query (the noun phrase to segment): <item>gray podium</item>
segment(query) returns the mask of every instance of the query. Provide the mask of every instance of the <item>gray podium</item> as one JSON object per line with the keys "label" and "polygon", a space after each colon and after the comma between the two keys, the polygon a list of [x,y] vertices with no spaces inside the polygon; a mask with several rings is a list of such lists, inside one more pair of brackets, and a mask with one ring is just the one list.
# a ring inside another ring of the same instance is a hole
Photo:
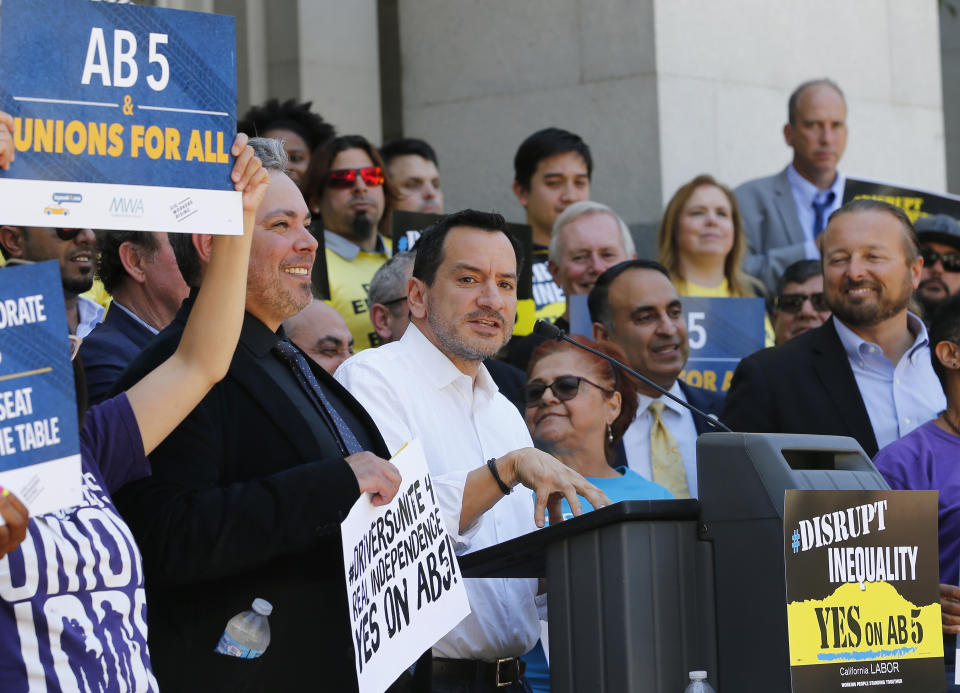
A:
{"label": "gray podium", "polygon": [[549,635],[552,692],[557,693],[591,692],[680,693],[690,670],[705,669],[718,693],[790,693],[783,559],[783,506],[785,489],[884,489],[889,488],[857,443],[850,438],[825,436],[711,433],[698,438],[698,477],[700,500],[625,501],[525,536],[459,558],[465,577],[546,577],[548,581]]}

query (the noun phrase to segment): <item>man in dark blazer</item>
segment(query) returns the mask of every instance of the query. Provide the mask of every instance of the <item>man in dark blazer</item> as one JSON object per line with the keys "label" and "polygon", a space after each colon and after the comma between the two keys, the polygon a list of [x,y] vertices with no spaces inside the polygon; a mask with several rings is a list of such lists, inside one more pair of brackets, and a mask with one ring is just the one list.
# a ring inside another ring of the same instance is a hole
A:
{"label": "man in dark blazer", "polygon": [[721,419],[734,431],[837,435],[853,437],[871,458],[882,447],[934,417],[945,405],[944,395],[932,368],[927,334],[921,320],[907,310],[912,292],[919,282],[922,263],[912,226],[901,209],[876,200],[856,200],[844,206],[832,216],[822,241],[824,256],[824,293],[834,315],[822,325],[797,336],[778,347],[762,350],[742,360],[735,372]]}
{"label": "man in dark blazer", "polygon": [[[680,399],[710,414],[718,415],[723,403],[723,394],[690,386],[678,379],[689,354],[687,329],[680,299],[666,269],[655,261],[637,259],[618,263],[601,274],[588,297],[594,339],[611,342],[623,351],[628,365]],[[638,408],[636,416],[617,446],[613,466],[627,466],[643,476],[667,487],[677,497],[695,497],[698,491],[696,473],[696,439],[701,433],[713,430],[710,424],[646,384],[638,381]],[[660,420],[676,450],[670,458],[655,459],[651,443]],[[668,467],[673,473],[663,476],[664,467]],[[655,414],[655,408],[661,404],[662,411]]]}
{"label": "man in dark blazer", "polygon": [[97,274],[113,299],[105,319],[83,341],[80,350],[90,405],[102,401],[111,387],[126,367],[158,332],[170,323],[189,291],[181,275],[166,233],[156,233],[137,231],[116,231],[100,234],[96,240]]}
{"label": "man in dark blazer", "polygon": [[[228,374],[150,457],[154,476],[127,486],[114,496],[118,508],[127,520],[142,552],[147,586],[149,638],[153,667],[162,691],[234,691],[356,690],[356,678],[344,580],[339,524],[362,492],[374,493],[374,502],[387,501],[398,490],[399,473],[385,458],[388,454],[379,432],[362,407],[321,368],[305,357],[306,370],[296,370],[297,356],[304,355],[284,339],[281,322],[311,301],[310,272],[318,242],[309,233],[309,211],[295,185],[283,172],[285,156],[279,140],[250,141],[272,179],[257,216],[247,284],[246,314],[239,344]],[[270,616],[271,642],[263,655],[250,661],[213,652],[230,618],[248,608],[258,596],[274,605]],[[170,355],[179,340],[192,303],[190,297],[173,321],[126,370],[117,387],[125,388]],[[172,237],[183,276],[191,287],[198,286],[211,244],[209,235]]]}
{"label": "man in dark blazer", "polygon": [[791,95],[788,104],[788,121],[783,130],[785,141],[794,151],[792,162],[778,174],[745,182],[735,190],[749,245],[744,270],[762,281],[772,294],[785,269],[798,260],[819,257],[816,237],[823,229],[830,214],[842,204],[844,179],[836,169],[844,151],[847,137],[845,99],[839,87],[830,80],[818,79],[802,83]]}

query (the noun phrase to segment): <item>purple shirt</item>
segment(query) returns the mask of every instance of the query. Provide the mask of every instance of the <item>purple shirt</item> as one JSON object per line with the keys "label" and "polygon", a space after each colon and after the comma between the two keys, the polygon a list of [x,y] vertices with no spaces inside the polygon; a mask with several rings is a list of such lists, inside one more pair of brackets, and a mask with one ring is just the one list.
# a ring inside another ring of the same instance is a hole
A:
{"label": "purple shirt", "polygon": [[905,436],[880,450],[873,461],[875,465],[893,489],[910,490],[939,490],[938,516],[940,582],[945,584],[960,585],[960,465],[957,461],[960,450],[960,438],[939,428],[933,421],[929,421]]}
{"label": "purple shirt", "polygon": [[141,558],[131,533],[112,503],[110,492],[151,473],[139,429],[125,393],[88,410],[80,438],[83,502],[78,506],[31,518],[26,539],[15,551],[0,560],[0,692],[9,693],[24,691],[155,691],[159,689],[151,671],[147,643],[146,609]]}

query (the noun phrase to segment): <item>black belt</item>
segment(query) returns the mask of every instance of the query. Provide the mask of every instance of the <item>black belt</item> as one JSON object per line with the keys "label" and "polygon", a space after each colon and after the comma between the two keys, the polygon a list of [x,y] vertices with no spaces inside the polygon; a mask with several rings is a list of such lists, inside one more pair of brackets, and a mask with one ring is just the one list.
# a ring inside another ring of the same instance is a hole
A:
{"label": "black belt", "polygon": [[435,677],[459,680],[477,681],[496,687],[506,687],[520,680],[525,673],[525,664],[520,658],[502,658],[492,662],[487,662],[476,660],[446,659],[433,657],[432,671]]}

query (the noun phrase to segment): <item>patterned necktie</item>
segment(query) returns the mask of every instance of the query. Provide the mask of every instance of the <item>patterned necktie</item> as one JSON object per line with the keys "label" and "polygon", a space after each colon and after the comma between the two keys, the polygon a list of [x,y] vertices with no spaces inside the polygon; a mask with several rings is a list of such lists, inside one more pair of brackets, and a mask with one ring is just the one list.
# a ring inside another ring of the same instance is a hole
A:
{"label": "patterned necktie", "polygon": [[826,225],[826,217],[825,212],[834,202],[836,194],[831,190],[819,203],[815,197],[812,204],[814,212],[813,234],[815,238],[823,231]]}
{"label": "patterned necktie", "polygon": [[653,416],[653,421],[650,432],[650,456],[652,468],[653,481],[665,487],[672,492],[676,498],[689,498],[690,496],[683,460],[675,438],[663,422],[662,415],[665,405],[661,400],[654,400],[648,407]]}
{"label": "patterned necktie", "polygon": [[279,341],[273,348],[274,352],[285,362],[295,375],[302,388],[314,405],[337,440],[342,452],[348,455],[363,451],[361,445],[340,414],[327,398],[304,356],[289,341]]}

